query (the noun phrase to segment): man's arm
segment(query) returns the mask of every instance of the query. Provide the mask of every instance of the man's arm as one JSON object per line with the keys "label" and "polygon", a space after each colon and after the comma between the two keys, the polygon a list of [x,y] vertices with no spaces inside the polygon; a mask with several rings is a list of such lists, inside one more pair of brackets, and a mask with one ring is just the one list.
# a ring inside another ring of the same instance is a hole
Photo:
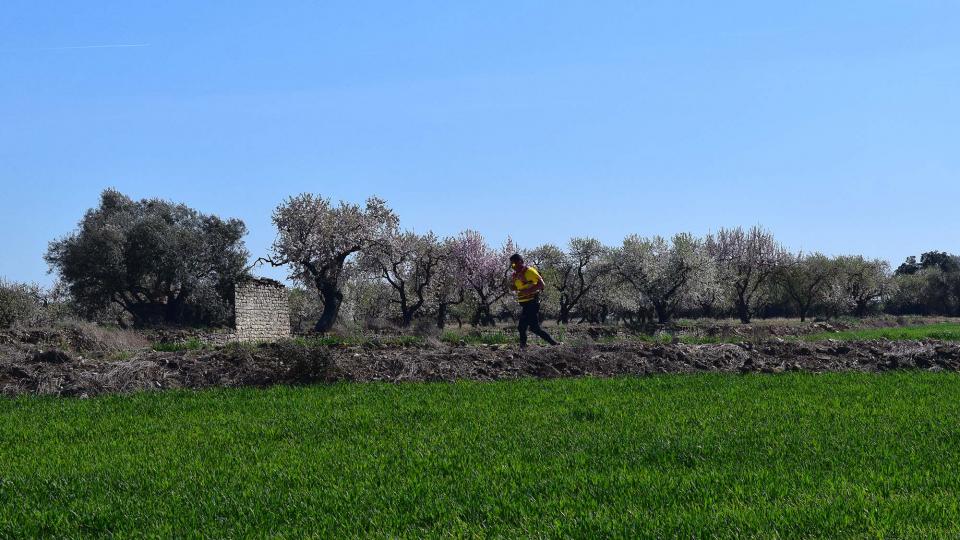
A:
{"label": "man's arm", "polygon": [[513,273],[508,279],[509,283],[509,287],[511,291],[517,291],[519,290],[516,284],[516,280],[519,279],[522,281],[524,280],[515,273]]}
{"label": "man's arm", "polygon": [[[539,272],[535,272],[534,278],[536,282],[533,286],[522,290],[525,295],[531,295],[543,291],[545,287],[544,281],[542,276]],[[531,281],[525,279],[526,277],[524,275],[524,283],[530,283]]]}

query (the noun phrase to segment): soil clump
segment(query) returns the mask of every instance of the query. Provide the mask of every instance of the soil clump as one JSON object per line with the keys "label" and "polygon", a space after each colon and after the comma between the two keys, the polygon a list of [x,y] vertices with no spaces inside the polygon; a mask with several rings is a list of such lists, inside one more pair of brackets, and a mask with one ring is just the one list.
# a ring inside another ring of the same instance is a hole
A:
{"label": "soil clump", "polygon": [[803,342],[774,339],[753,343],[692,345],[680,343],[595,343],[591,341],[556,347],[532,347],[525,352],[508,345],[475,346],[465,345],[335,347],[303,344],[291,340],[253,346],[231,345],[210,350],[163,352],[142,349],[123,357],[99,355],[88,356],[68,349],[20,342],[0,342],[0,395],[40,394],[85,397],[102,394],[164,389],[192,389],[344,381],[386,381],[390,382],[475,380],[484,381],[525,378],[641,376],[665,373],[756,373],[852,371],[875,372],[903,369],[960,371],[960,344],[930,340],[912,341]]}

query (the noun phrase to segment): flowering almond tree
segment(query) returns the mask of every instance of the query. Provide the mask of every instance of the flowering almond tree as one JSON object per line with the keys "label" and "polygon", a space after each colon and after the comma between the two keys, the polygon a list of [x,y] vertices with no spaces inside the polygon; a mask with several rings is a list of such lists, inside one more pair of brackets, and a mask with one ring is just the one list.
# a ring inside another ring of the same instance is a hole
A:
{"label": "flowering almond tree", "polygon": [[599,240],[591,238],[572,238],[569,243],[569,247],[557,271],[556,282],[553,286],[560,292],[558,322],[564,324],[568,323],[572,311],[593,288],[604,274],[610,270],[608,257],[609,251]]}
{"label": "flowering almond tree", "polygon": [[328,331],[335,324],[343,298],[341,284],[345,263],[353,254],[384,244],[398,227],[398,218],[383,200],[375,197],[367,199],[365,207],[343,202],[333,207],[329,198],[306,193],[290,198],[275,209],[272,220],[278,231],[270,258],[260,258],[273,266],[290,265],[290,278],[314,286],[322,299],[323,309],[314,329],[320,332]]}
{"label": "flowering almond tree", "polygon": [[840,256],[835,259],[835,263],[838,267],[837,275],[839,279],[839,285],[853,311],[856,316],[865,316],[872,309],[876,307],[886,295],[890,293],[892,282],[889,262],[878,259],[868,259],[858,255],[856,256]]}
{"label": "flowering almond tree", "polygon": [[615,272],[624,284],[635,291],[640,301],[652,307],[660,323],[669,323],[679,306],[688,299],[709,268],[710,260],[701,241],[689,234],[683,233],[676,235],[669,241],[659,236],[648,238],[631,235],[625,238],[621,247],[615,251],[613,257]]}
{"label": "flowering almond tree", "polygon": [[755,225],[747,231],[739,227],[732,229],[720,229],[716,234],[707,236],[707,247],[718,268],[718,277],[743,324],[750,323],[752,316],[763,298],[770,281],[788,260],[788,253],[774,238],[771,232]]}
{"label": "flowering almond tree", "polygon": [[411,232],[388,235],[384,242],[375,244],[360,256],[361,267],[370,270],[387,282],[394,292],[391,302],[396,303],[400,310],[400,322],[403,327],[409,326],[413,319],[425,304],[428,296],[428,288],[433,280],[445,255],[442,245],[433,233],[421,235]]}
{"label": "flowering almond tree", "polygon": [[452,243],[452,257],[458,267],[459,275],[465,289],[471,292],[477,305],[472,324],[486,326],[496,324],[491,307],[509,292],[506,283],[509,267],[508,258],[516,249],[510,238],[499,250],[492,249],[481,234],[475,231],[468,230],[461,233]]}
{"label": "flowering almond tree", "polygon": [[460,268],[454,254],[458,238],[447,237],[441,245],[441,255],[438,266],[430,287],[430,296],[432,307],[435,311],[437,328],[442,330],[445,326],[448,313],[451,307],[464,303],[466,299],[465,282],[462,278]]}
{"label": "flowering almond tree", "polygon": [[777,280],[780,286],[796,307],[801,320],[804,321],[815,305],[821,302],[832,280],[837,274],[838,266],[834,261],[820,253],[806,254],[799,253],[795,256],[790,256],[778,275]]}
{"label": "flowering almond tree", "polygon": [[541,246],[528,253],[528,257],[548,280],[549,285],[558,295],[558,306],[557,323],[567,324],[573,311],[594,287],[604,274],[610,271],[608,255],[609,251],[600,241],[592,238],[572,238],[566,252],[551,244]]}

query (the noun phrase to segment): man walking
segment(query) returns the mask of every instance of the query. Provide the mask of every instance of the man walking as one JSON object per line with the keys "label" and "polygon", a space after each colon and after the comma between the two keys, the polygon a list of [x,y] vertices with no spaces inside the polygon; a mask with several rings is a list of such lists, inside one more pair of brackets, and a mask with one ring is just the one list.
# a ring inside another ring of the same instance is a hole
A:
{"label": "man walking", "polygon": [[541,328],[539,321],[540,293],[545,288],[543,280],[536,268],[525,265],[522,257],[518,254],[513,254],[510,258],[511,267],[514,271],[511,284],[511,289],[517,292],[519,302],[522,308],[518,326],[520,345],[521,349],[526,348],[527,342],[527,332],[528,328],[535,334],[551,345],[558,344],[548,333]]}

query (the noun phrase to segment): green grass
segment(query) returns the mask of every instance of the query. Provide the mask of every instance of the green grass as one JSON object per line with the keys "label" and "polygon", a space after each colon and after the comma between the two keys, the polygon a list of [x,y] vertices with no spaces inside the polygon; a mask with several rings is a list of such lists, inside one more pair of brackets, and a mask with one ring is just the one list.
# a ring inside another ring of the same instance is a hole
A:
{"label": "green grass", "polygon": [[680,342],[687,344],[701,345],[706,344],[736,343],[740,343],[746,341],[751,341],[751,339],[747,338],[731,336],[697,336],[685,335],[680,337]]}
{"label": "green grass", "polygon": [[[886,339],[895,340],[938,339],[960,341],[960,324],[946,323],[919,326],[853,330],[841,332],[827,332],[798,337],[783,336],[787,340],[821,341],[829,339],[852,340]],[[354,335],[334,335],[299,337],[293,339],[303,345],[336,347],[353,346],[425,346],[425,338],[413,335],[377,336],[358,334]],[[447,330],[440,335],[440,341],[451,344],[482,345],[509,345],[518,343],[518,336],[515,330],[475,330],[469,331]],[[736,343],[768,339],[773,337],[760,334],[754,337],[730,335],[724,336],[706,336],[686,333],[679,336],[679,342],[687,344],[705,344]],[[604,336],[596,339],[596,343],[609,344],[636,342],[670,344],[674,337],[665,331],[655,335],[626,333],[616,336]],[[575,342],[578,338],[578,334],[569,335],[565,326],[551,326],[547,330],[556,340]],[[187,350],[203,346],[192,341],[185,344],[159,344],[154,346],[155,350]],[[538,338],[531,336],[531,341],[538,342]]]}
{"label": "green grass", "polygon": [[[673,342],[673,335],[663,332],[655,335],[645,334],[630,334],[618,336],[604,336],[597,339],[596,343],[611,344],[635,342],[650,343],[669,344]],[[737,343],[749,340],[747,338],[737,337],[704,336],[690,335],[679,335],[679,342],[687,344],[706,344],[729,343]]]}
{"label": "green grass", "polygon": [[[304,336],[292,338],[292,342],[309,347],[324,346],[322,347],[373,346],[404,347],[421,346],[425,343],[422,337],[410,335],[384,336],[370,336],[358,335],[354,336],[325,335],[321,336]],[[152,345],[152,350],[164,352],[176,352],[212,348],[213,346],[205,343],[198,339],[193,338],[187,341],[177,342],[159,342]],[[267,342],[251,342],[243,343],[231,342],[225,345],[229,347],[240,346],[255,349],[258,344]]]}
{"label": "green grass", "polygon": [[[860,341],[885,339],[898,341],[932,339],[948,341],[960,341],[960,324],[950,323],[897,327],[857,329],[845,331],[816,333],[802,336],[782,336],[786,340],[815,341],[824,341],[830,339],[844,341]],[[735,336],[711,336],[681,335],[680,342],[688,344],[703,344],[736,343],[747,341],[753,341],[758,338]],[[610,343],[633,340],[654,343],[670,343],[673,337],[668,334],[662,333],[655,336],[645,335],[628,336],[604,340]],[[761,336],[760,340],[773,338],[776,336]]]}
{"label": "green grass", "polygon": [[482,333],[470,332],[464,333],[453,331],[445,331],[441,336],[441,341],[454,344],[462,342],[468,345],[491,345],[514,344],[518,343],[518,336],[514,334],[508,334],[501,331]]}
{"label": "green grass", "polygon": [[[441,341],[448,343],[455,344],[463,343],[469,345],[494,345],[519,344],[519,335],[516,330],[508,331],[500,331],[502,330],[484,332],[480,331],[466,332],[447,330],[441,334]],[[565,326],[552,326],[544,329],[557,341],[563,341],[567,338]],[[541,339],[531,333],[528,338],[530,342],[539,343]]]}
{"label": "green grass", "polygon": [[345,336],[333,335],[325,335],[323,336],[311,336],[294,338],[294,341],[305,346],[325,346],[332,347],[355,346],[398,346],[402,347],[411,346],[419,346],[424,344],[424,339],[418,336],[410,335],[386,336],[382,337],[358,335]]}
{"label": "green grass", "polygon": [[121,351],[116,351],[108,355],[109,360],[114,361],[123,361],[128,360],[134,356],[134,352],[127,350],[119,350]]}
{"label": "green grass", "polygon": [[82,400],[32,397],[0,400],[0,537],[152,536],[245,537],[429,537],[433,536],[566,537],[957,537],[960,533],[960,378],[957,374],[913,373],[886,374],[686,375],[604,380],[589,379],[443,384],[341,384],[330,386],[153,393]]}
{"label": "green grass", "polygon": [[932,339],[948,341],[960,341],[960,324],[948,323],[903,327],[861,329],[837,332],[820,333],[805,336],[801,338],[808,341],[817,341],[832,339],[845,341],[858,340],[877,340],[881,339],[894,340],[915,340]]}

